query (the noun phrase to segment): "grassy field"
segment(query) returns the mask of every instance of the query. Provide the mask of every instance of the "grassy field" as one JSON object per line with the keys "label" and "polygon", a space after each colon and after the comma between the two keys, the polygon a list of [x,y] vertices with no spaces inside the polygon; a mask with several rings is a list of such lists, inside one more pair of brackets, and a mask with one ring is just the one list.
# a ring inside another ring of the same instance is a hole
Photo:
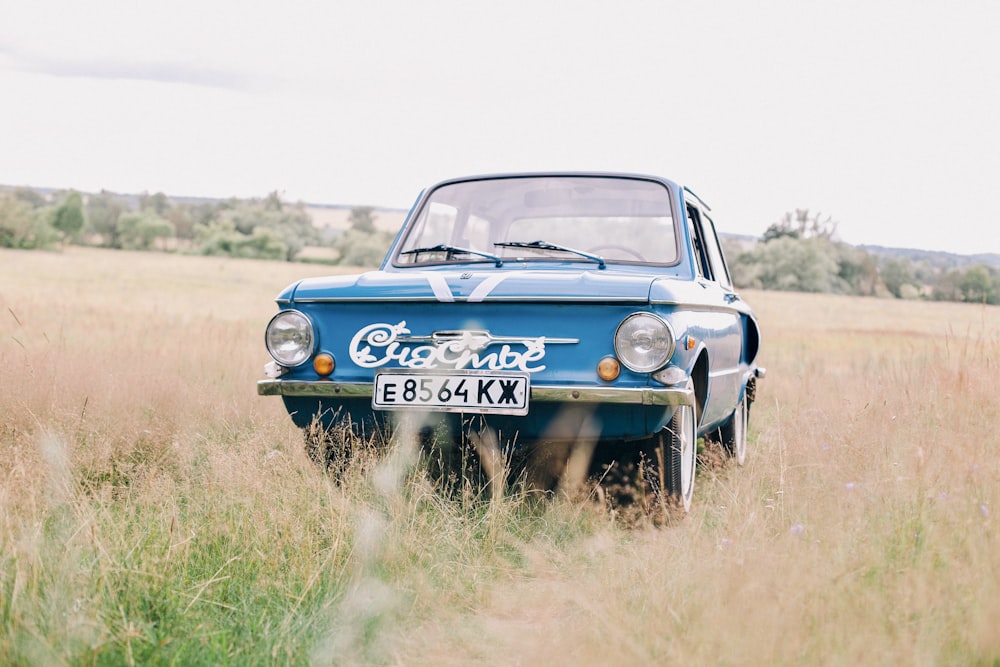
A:
{"label": "grassy field", "polygon": [[492,504],[469,490],[444,494],[404,445],[358,455],[340,485],[311,465],[278,399],[256,397],[254,385],[266,360],[261,336],[278,290],[296,278],[330,271],[330,267],[68,248],[62,253],[0,251],[0,665],[164,664],[511,665],[704,664],[729,665],[1000,665],[1000,465],[998,461],[1000,308],[779,293],[744,293],[760,314],[768,376],[759,388],[746,467],[701,465],[691,515],[669,527],[628,526],[594,504],[559,500],[538,503],[518,490]]}

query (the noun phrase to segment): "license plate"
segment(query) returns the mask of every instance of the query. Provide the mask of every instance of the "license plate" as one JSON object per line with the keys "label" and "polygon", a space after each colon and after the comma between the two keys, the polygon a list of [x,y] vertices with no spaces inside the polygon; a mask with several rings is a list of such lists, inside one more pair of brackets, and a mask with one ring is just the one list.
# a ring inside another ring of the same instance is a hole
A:
{"label": "license plate", "polygon": [[482,414],[526,415],[528,411],[529,377],[528,373],[496,373],[485,371],[453,371],[441,373],[421,371],[405,371],[394,370],[376,372],[372,402],[374,410],[418,409],[422,410]]}

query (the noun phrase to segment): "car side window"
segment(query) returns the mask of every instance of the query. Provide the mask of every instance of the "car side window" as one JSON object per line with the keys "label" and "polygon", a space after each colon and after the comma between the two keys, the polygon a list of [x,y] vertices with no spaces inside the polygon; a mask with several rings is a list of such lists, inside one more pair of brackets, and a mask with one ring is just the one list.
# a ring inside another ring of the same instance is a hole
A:
{"label": "car side window", "polygon": [[731,290],[732,288],[732,283],[717,234],[714,223],[710,217],[706,215],[701,215],[704,244],[713,272],[716,281],[725,288]]}
{"label": "car side window", "polygon": [[698,277],[712,280],[713,276],[710,263],[706,254],[706,246],[700,223],[700,218],[698,209],[692,205],[688,205],[687,210],[687,217],[690,236],[694,251],[695,265],[695,269]]}

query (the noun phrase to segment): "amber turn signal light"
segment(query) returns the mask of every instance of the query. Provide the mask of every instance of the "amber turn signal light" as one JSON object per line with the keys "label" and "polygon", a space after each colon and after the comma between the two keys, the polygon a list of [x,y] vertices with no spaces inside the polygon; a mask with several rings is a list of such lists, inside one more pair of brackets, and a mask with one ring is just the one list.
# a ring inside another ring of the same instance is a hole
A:
{"label": "amber turn signal light", "polygon": [[598,376],[603,380],[609,382],[615,380],[620,374],[621,367],[617,359],[613,357],[606,357],[601,359],[597,367]]}
{"label": "amber turn signal light", "polygon": [[314,369],[319,376],[327,377],[333,373],[335,366],[335,362],[332,355],[325,353],[320,353],[314,358],[313,365]]}

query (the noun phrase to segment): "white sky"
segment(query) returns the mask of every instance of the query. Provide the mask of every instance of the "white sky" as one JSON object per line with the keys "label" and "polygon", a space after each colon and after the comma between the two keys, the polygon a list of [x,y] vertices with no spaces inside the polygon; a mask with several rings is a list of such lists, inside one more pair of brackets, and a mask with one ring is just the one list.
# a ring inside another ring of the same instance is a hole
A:
{"label": "white sky", "polygon": [[423,187],[450,176],[514,170],[585,169],[654,173],[686,183],[712,205],[721,230],[758,235],[790,209],[807,208],[834,217],[843,241],[964,252],[1000,252],[997,181],[1000,169],[1000,4],[991,0],[680,1],[508,0],[503,2],[372,0],[178,0],[150,3],[134,0],[0,0],[0,184],[221,197],[261,197],[277,189],[287,200],[406,208]]}

